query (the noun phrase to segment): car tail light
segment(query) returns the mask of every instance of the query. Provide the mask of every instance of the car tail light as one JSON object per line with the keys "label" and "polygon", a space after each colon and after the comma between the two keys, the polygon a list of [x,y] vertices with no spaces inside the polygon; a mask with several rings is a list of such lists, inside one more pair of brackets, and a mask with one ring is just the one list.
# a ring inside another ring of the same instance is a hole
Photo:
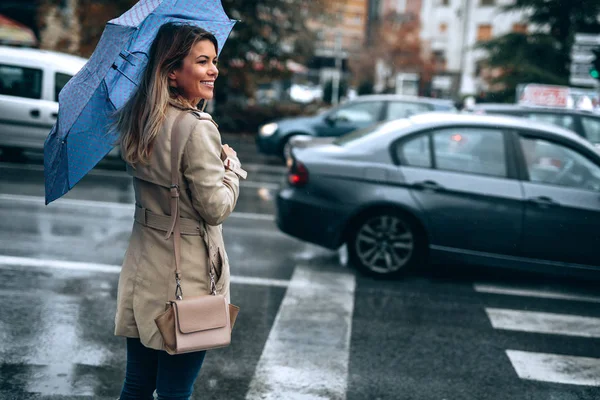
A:
{"label": "car tail light", "polygon": [[298,161],[294,160],[289,170],[288,177],[288,182],[293,186],[302,186],[308,183],[309,177],[308,170],[305,165]]}

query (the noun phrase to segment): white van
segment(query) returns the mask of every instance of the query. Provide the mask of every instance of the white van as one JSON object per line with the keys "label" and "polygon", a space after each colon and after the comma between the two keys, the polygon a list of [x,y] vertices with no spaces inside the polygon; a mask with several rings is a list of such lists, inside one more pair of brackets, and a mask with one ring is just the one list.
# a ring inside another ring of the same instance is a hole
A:
{"label": "white van", "polygon": [[4,155],[9,157],[19,156],[24,149],[43,150],[44,142],[57,118],[58,112],[58,94],[71,77],[77,73],[88,60],[84,58],[61,53],[29,48],[20,48],[0,46],[0,146]]}

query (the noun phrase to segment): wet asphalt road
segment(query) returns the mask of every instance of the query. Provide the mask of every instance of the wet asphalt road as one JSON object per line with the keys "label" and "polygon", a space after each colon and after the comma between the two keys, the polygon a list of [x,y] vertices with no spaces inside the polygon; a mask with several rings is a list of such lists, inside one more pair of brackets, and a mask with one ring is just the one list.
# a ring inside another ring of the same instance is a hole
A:
{"label": "wet asphalt road", "polygon": [[[223,225],[233,276],[232,301],[242,307],[230,347],[208,353],[193,399],[307,399],[512,400],[600,400],[600,295],[597,284],[530,274],[442,266],[402,280],[384,281],[358,275],[344,264],[345,252],[330,252],[281,234],[273,224],[274,196],[283,179],[283,170],[275,160],[257,156],[248,138],[227,138],[248,165],[249,179],[243,184],[236,213]],[[0,399],[117,399],[122,383],[125,359],[124,339],[112,336],[118,272],[132,224],[132,192],[130,182],[117,163],[106,162],[92,172],[69,194],[46,208],[43,204],[43,174],[38,155],[19,162],[0,163]]]}

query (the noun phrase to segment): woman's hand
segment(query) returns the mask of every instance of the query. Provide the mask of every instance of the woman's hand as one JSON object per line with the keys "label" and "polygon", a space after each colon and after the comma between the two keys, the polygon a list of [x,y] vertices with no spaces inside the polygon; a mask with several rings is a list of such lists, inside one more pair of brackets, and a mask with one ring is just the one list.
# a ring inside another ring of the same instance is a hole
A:
{"label": "woman's hand", "polygon": [[237,157],[237,154],[229,145],[225,144],[222,147],[222,152],[221,156],[222,160],[224,160],[228,157]]}

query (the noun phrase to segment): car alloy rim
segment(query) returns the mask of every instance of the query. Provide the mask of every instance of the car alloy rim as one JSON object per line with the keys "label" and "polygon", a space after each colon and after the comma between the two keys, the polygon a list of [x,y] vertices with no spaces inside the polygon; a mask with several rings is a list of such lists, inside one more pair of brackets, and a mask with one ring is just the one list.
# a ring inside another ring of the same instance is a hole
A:
{"label": "car alloy rim", "polygon": [[290,142],[289,140],[285,143],[283,151],[283,155],[286,160],[291,156],[291,149],[292,147]]}
{"label": "car alloy rim", "polygon": [[397,271],[404,267],[410,259],[414,250],[414,239],[412,231],[408,225],[398,217],[387,215],[383,215],[369,219],[362,225],[357,234],[355,240],[355,245],[357,256],[364,265],[371,270],[378,273],[389,273]]}

